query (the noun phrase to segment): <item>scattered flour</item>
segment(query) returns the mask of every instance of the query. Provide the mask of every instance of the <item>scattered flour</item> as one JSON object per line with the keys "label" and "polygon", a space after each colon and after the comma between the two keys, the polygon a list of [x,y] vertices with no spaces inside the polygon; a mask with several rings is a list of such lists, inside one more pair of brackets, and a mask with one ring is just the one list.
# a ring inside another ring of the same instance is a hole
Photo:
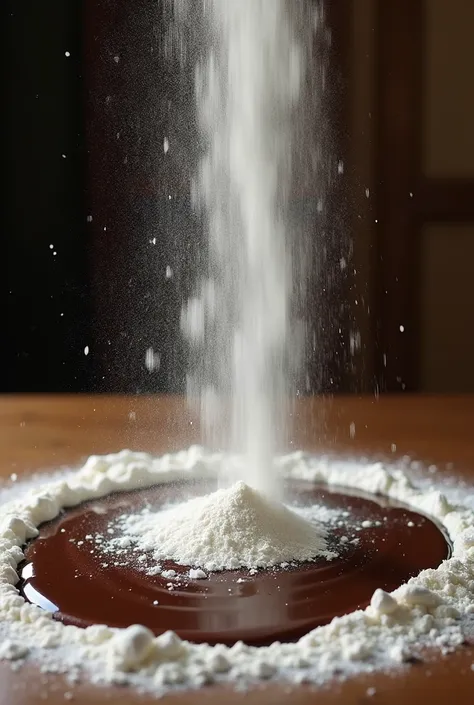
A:
{"label": "scattered flour", "polygon": [[440,490],[425,483],[421,490],[413,485],[403,468],[388,468],[380,463],[371,464],[337,461],[295,453],[275,460],[275,465],[285,477],[340,486],[384,495],[396,499],[432,516],[444,525],[453,543],[453,556],[435,569],[426,570],[390,594],[377,589],[368,608],[333,620],[330,624],[314,629],[295,643],[282,644],[277,642],[267,647],[250,647],[240,642],[231,647],[194,644],[181,640],[171,631],[156,638],[145,626],[134,625],[122,630],[98,625],[83,629],[62,624],[36,606],[25,603],[15,586],[18,580],[17,566],[24,558],[22,548],[26,540],[35,537],[40,524],[56,517],[61,510],[109,493],[199,477],[214,478],[228,458],[193,447],[187,451],[155,458],[145,454],[126,451],[103,457],[91,457],[77,473],[65,473],[37,484],[16,482],[11,492],[3,490],[0,512],[0,658],[11,661],[14,668],[26,660],[36,661],[44,673],[57,672],[66,673],[71,682],[82,676],[97,684],[121,683],[159,694],[173,687],[196,687],[209,682],[253,683],[265,679],[284,679],[295,684],[302,682],[323,683],[332,678],[396,667],[422,654],[427,647],[444,654],[461,645],[468,637],[474,613],[474,511],[463,503],[463,497],[470,498],[473,493],[465,490],[459,494],[459,505],[452,505]]}
{"label": "scattered flour", "polygon": [[[238,482],[228,489],[221,489],[207,496],[195,498],[160,511],[145,510],[137,514],[125,515],[115,523],[121,535],[133,540],[138,549],[152,552],[153,559],[158,562],[169,559],[179,564],[196,567],[209,571],[244,568],[269,568],[288,560],[307,561],[322,555],[331,558],[333,554],[326,551],[325,531],[323,527],[308,521],[281,504],[267,499],[257,491],[242,482]],[[109,541],[109,547],[120,546],[122,537]],[[162,577],[176,577],[175,571],[163,571]]]}

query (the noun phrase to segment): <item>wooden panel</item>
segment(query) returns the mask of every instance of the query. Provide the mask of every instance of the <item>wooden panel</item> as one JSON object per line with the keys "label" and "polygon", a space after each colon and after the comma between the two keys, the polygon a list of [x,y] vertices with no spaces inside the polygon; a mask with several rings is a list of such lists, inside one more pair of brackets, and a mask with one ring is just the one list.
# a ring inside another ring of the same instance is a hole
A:
{"label": "wooden panel", "polygon": [[376,371],[381,390],[398,391],[416,389],[416,366],[413,356],[418,329],[417,312],[413,303],[417,297],[417,274],[419,270],[418,227],[413,217],[411,203],[419,172],[421,145],[420,139],[422,22],[423,17],[421,0],[378,1],[377,73],[378,113],[376,117],[378,128],[376,151],[378,240],[375,266],[377,278],[374,299],[375,319]]}
{"label": "wooden panel", "polygon": [[472,69],[474,62],[474,43],[473,39],[474,17],[474,3],[470,0],[424,0],[425,24],[425,50],[424,54],[425,80],[423,161],[424,171],[428,176],[455,177],[474,176],[474,99]]}
{"label": "wooden panel", "polygon": [[472,275],[472,264],[474,260],[474,225],[427,225],[423,231],[422,243],[421,300],[421,340],[420,359],[421,387],[424,392],[474,392],[474,279]]}
{"label": "wooden panel", "polygon": [[[434,307],[440,305],[431,274],[443,261],[438,240],[427,249],[427,237],[421,234],[425,223],[464,223],[474,221],[474,154],[470,150],[473,119],[464,124],[466,95],[470,87],[467,67],[472,66],[474,57],[464,25],[474,12],[474,5],[455,0],[454,4],[433,0],[378,0],[378,122],[376,174],[379,185],[377,192],[378,245],[377,249],[375,305],[377,374],[383,389],[394,391],[419,389],[427,384],[421,364],[426,362],[425,346],[431,344],[435,328],[422,328]],[[427,154],[435,154],[439,164],[440,149],[458,155],[455,170],[445,163],[441,174],[434,177],[422,173]],[[455,77],[460,91],[433,96],[433,90],[444,90],[449,82],[449,71],[463,74]],[[446,389],[461,389],[459,380],[439,379]],[[460,137],[464,141],[451,148],[453,131],[470,132]],[[434,367],[429,374],[429,388],[436,388]],[[446,9],[448,27],[446,37],[442,26]],[[421,280],[428,276],[425,288],[420,294]],[[445,121],[455,113],[452,125]],[[464,50],[457,47],[457,36]],[[422,338],[427,334],[429,343]],[[463,248],[472,247],[465,242]]]}
{"label": "wooden panel", "polygon": [[414,217],[422,221],[439,221],[462,222],[474,220],[474,179],[454,178],[450,179],[436,178],[422,178],[415,190],[411,205]]}

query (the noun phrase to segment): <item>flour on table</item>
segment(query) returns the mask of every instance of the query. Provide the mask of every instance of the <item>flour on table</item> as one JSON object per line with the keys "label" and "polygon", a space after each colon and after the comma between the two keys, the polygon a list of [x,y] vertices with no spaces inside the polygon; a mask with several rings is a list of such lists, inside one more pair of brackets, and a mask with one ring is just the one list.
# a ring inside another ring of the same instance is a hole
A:
{"label": "flour on table", "polygon": [[[133,625],[124,630],[98,625],[84,629],[64,625],[36,606],[25,602],[15,586],[18,581],[17,569],[23,558],[24,541],[36,537],[40,523],[54,519],[62,509],[118,491],[140,489],[158,484],[197,479],[215,479],[227,462],[238,464],[241,460],[195,448],[158,458],[128,451],[101,457],[90,457],[82,469],[31,482],[16,482],[11,490],[2,490],[0,512],[0,658],[19,668],[25,660],[36,662],[43,672],[65,673],[72,682],[80,677],[98,684],[119,683],[158,694],[177,687],[195,688],[208,682],[251,684],[265,679],[282,679],[294,684],[305,682],[320,684],[334,678],[398,667],[423,653],[426,648],[446,654],[469,639],[474,612],[474,508],[468,506],[473,493],[469,487],[458,493],[451,486],[450,493],[458,503],[452,505],[440,489],[424,479],[420,488],[414,485],[402,467],[387,467],[380,463],[340,461],[298,453],[274,459],[275,469],[288,478],[361,490],[393,498],[435,518],[445,527],[453,544],[453,555],[436,569],[426,570],[390,594],[376,589],[368,608],[333,620],[327,625],[312,630],[295,643],[275,643],[265,647],[250,647],[240,642],[231,647],[188,643],[171,632],[155,637],[145,626]],[[351,518],[327,514],[327,521],[336,525]],[[207,575],[202,566],[189,569],[189,579],[202,579],[204,575],[191,573],[195,570]],[[234,488],[228,497],[246,493],[245,487]],[[324,537],[318,534],[319,550],[324,550]],[[300,518],[310,521],[311,517],[300,511]],[[347,541],[357,541],[348,530]],[[314,516],[324,517],[323,507]]]}

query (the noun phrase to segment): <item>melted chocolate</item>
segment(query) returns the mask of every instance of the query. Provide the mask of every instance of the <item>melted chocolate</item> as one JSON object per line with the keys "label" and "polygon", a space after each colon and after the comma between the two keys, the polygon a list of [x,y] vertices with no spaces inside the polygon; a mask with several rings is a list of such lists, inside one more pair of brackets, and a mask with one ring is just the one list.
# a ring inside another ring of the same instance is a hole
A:
{"label": "melted chocolate", "polygon": [[[109,522],[124,512],[136,511],[147,505],[157,507],[171,500],[203,493],[213,488],[203,485],[177,483],[129,493],[112,495],[102,500],[85,503],[41,527],[39,537],[27,545],[20,589],[26,599],[53,613],[62,622],[83,627],[93,624],[106,624],[112,627],[125,627],[137,623],[146,625],[157,634],[170,630],[191,641],[230,644],[240,640],[253,644],[264,644],[276,640],[292,640],[335,617],[366,606],[376,587],[391,591],[424,569],[436,567],[451,554],[447,539],[433,521],[398,504],[358,494],[346,494],[302,483],[293,483],[289,488],[289,496],[300,505],[323,504],[328,508],[350,512],[347,525],[332,529],[329,547],[338,551],[339,557],[331,561],[319,559],[314,562],[259,572],[253,576],[246,570],[210,574],[207,580],[190,580],[187,576],[188,569],[169,561],[163,563],[163,568],[175,570],[180,576],[171,581],[159,575],[151,577],[138,567],[137,552],[130,549],[129,556],[104,555],[87,536],[107,533]],[[350,526],[372,521],[371,526],[356,531]],[[344,545],[338,544],[341,536],[349,537]]]}

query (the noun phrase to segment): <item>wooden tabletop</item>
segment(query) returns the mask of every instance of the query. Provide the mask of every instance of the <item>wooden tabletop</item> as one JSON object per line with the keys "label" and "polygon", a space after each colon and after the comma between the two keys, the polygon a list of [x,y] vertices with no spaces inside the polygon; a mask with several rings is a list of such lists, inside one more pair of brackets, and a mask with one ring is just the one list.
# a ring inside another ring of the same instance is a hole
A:
{"label": "wooden tabletop", "polygon": [[[7,483],[14,472],[18,475],[79,464],[88,455],[117,451],[124,447],[159,453],[183,448],[201,440],[198,420],[187,410],[184,400],[178,397],[13,396],[0,398],[0,475]],[[392,459],[406,455],[427,465],[436,464],[440,472],[474,482],[474,397],[397,396],[376,398],[338,397],[331,400],[313,398],[300,401],[293,416],[293,429],[288,447]],[[402,674],[361,677],[317,691],[309,688],[292,689],[290,696],[284,686],[273,686],[242,694],[215,688],[205,689],[206,702],[217,705],[225,699],[228,705],[235,703],[275,705],[290,701],[296,705],[364,703],[418,705],[422,702],[438,705],[449,702],[471,705],[474,700],[474,648],[465,648],[430,665],[414,666]],[[0,665],[0,705],[35,705],[47,701],[53,705],[65,702],[65,691],[72,692],[74,703],[148,703],[154,699],[131,694],[127,689],[99,689],[83,684],[70,688],[60,678],[41,675],[31,667],[13,673],[8,665]],[[203,692],[171,696],[161,701],[185,705],[200,702]],[[367,688],[376,688],[374,697],[367,694]]]}

